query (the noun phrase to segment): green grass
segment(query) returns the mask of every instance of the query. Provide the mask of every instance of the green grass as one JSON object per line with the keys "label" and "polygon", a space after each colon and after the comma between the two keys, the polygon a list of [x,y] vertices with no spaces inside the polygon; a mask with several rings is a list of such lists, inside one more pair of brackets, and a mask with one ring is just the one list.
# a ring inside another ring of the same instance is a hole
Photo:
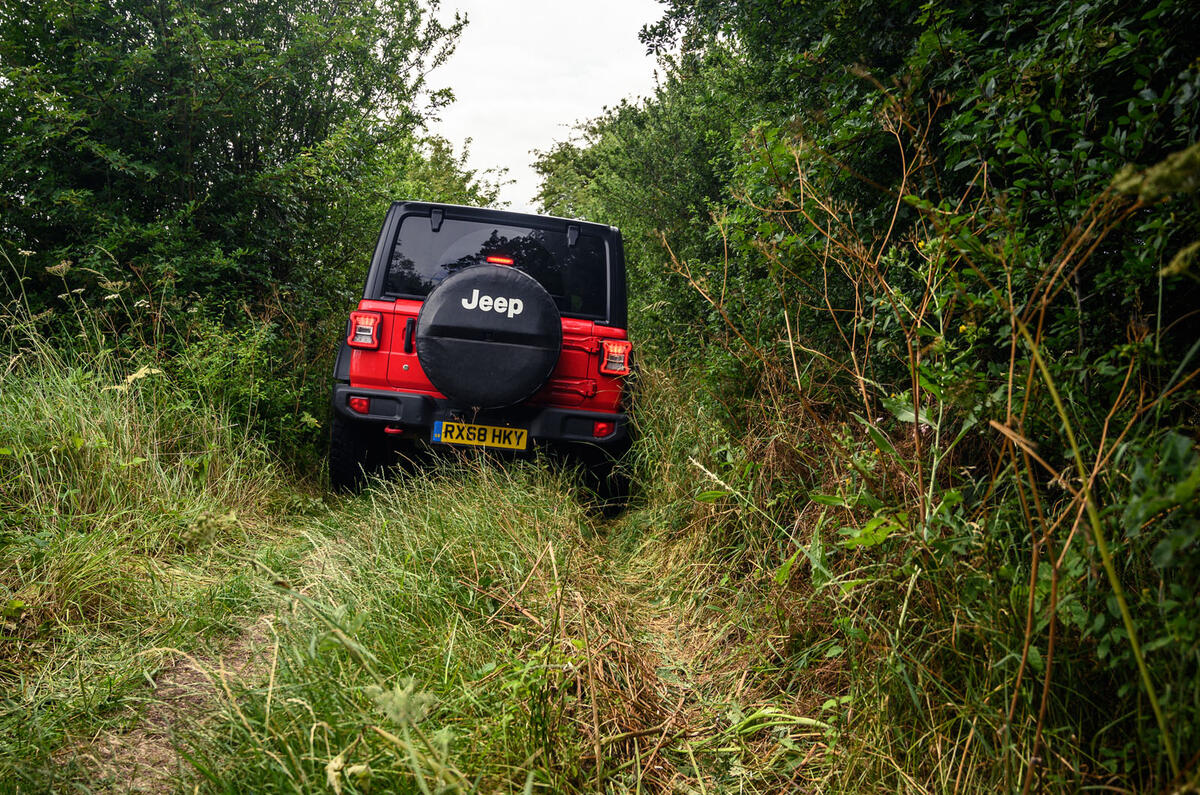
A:
{"label": "green grass", "polygon": [[[154,696],[146,681],[181,648],[210,661],[260,615],[272,617],[270,664],[211,693],[201,719],[171,729],[184,760],[180,790],[208,792],[369,792],[639,792],[679,786],[766,793],[801,781],[851,790],[874,788],[853,774],[871,761],[844,751],[846,679],[819,633],[831,618],[814,614],[815,650],[796,650],[778,611],[798,609],[780,600],[773,543],[765,543],[756,517],[723,499],[696,502],[718,472],[725,490],[749,482],[713,440],[718,427],[672,379],[651,370],[643,379],[644,411],[632,466],[643,488],[629,513],[605,523],[581,502],[571,475],[531,463],[499,465],[473,460],[379,482],[359,497],[285,517],[303,503],[260,446],[237,431],[218,410],[156,372],[125,384],[126,373],[141,370],[96,356],[68,360],[34,347],[8,375],[14,399],[3,445],[6,506],[30,518],[5,546],[5,588],[19,608],[3,659],[20,694],[6,718],[3,777],[25,792],[64,786],[119,788],[119,780],[100,780],[79,755],[97,734],[134,728]],[[57,406],[53,414],[30,410],[40,402]]]}
{"label": "green grass", "polygon": [[[809,494],[852,495],[899,466],[866,438],[834,426],[810,428],[769,411],[736,439],[715,418],[719,411],[684,375],[647,368],[641,379],[638,441],[629,464],[639,489],[625,515],[605,521],[587,504],[572,473],[535,462],[496,462],[469,456],[376,481],[360,496],[324,502],[314,498],[217,404],[157,367],[153,349],[122,358],[100,347],[67,355],[26,335],[12,340],[13,357],[0,378],[0,589],[4,614],[0,674],[9,694],[0,721],[0,791],[121,791],[121,772],[88,762],[89,748],[144,724],[158,696],[149,683],[185,653],[215,678],[190,716],[167,727],[180,762],[167,772],[180,792],[548,792],[955,792],[1020,790],[1037,721],[1040,657],[1017,686],[1028,589],[1026,517],[1001,490],[985,522],[948,510],[928,543],[901,530],[871,547],[845,543],[863,518],[849,499],[810,500]],[[1095,693],[1115,685],[1094,669],[1088,640],[1064,633],[1040,743],[1055,756],[1036,765],[1036,786],[1051,790],[1093,785],[1136,790],[1139,770],[1098,770],[1128,714],[1097,727]],[[239,642],[269,621],[257,663],[241,676],[216,674],[223,649]],[[1062,585],[1064,615],[1074,616],[1070,585]],[[1062,569],[1083,577],[1083,558]]]}
{"label": "green grass", "polygon": [[0,604],[4,618],[0,646],[0,679],[8,695],[0,721],[0,781],[27,791],[43,791],[65,770],[51,753],[83,741],[105,727],[135,721],[147,679],[172,658],[163,648],[193,649],[240,631],[248,615],[262,609],[258,592],[249,586],[243,558],[258,554],[283,569],[290,554],[274,523],[301,500],[286,484],[263,445],[247,437],[218,409],[150,365],[118,360],[110,351],[68,352],[12,327],[11,352],[0,375],[0,569]]}
{"label": "green grass", "polygon": [[[481,774],[491,787],[532,779],[559,788],[567,787],[580,750],[546,688],[562,686],[573,653],[552,643],[549,627],[557,594],[568,587],[576,567],[571,558],[590,522],[565,482],[532,467],[451,466],[437,475],[384,482],[303,530],[310,546],[297,582],[272,588],[281,605],[279,665],[267,682],[249,683],[218,727],[189,738],[205,791],[302,791],[324,783],[329,765],[370,765],[369,785],[377,791],[471,789]],[[355,792],[354,775],[346,773],[345,786]],[[532,747],[543,752],[530,760]]]}
{"label": "green grass", "polygon": [[[581,506],[573,479],[535,463],[498,465],[474,461],[386,481],[299,530],[311,547],[297,578],[279,586],[266,574],[260,587],[276,595],[279,633],[272,671],[219,700],[220,717],[183,738],[201,792],[311,792],[333,785],[345,792],[648,792],[665,790],[771,792],[786,788],[807,758],[806,780],[829,774],[827,745],[835,718],[779,684],[786,665],[770,635],[770,573],[746,567],[734,546],[712,546],[714,540],[731,537],[728,513],[694,500],[703,475],[687,462],[710,425],[679,426],[678,417],[697,408],[665,379],[650,373],[639,451],[633,462],[645,487],[629,513],[605,522]],[[678,473],[664,480],[663,467]]]}

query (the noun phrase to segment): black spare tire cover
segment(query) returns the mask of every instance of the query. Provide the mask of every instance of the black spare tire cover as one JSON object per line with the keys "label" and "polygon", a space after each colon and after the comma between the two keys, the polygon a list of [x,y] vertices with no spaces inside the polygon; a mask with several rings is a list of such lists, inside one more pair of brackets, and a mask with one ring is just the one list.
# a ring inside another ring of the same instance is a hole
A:
{"label": "black spare tire cover", "polygon": [[546,381],[558,361],[562,342],[561,318],[554,300],[534,278],[514,268],[488,264],[469,267],[451,276],[428,295],[419,314],[415,335],[418,361],[432,384],[455,404],[466,407],[497,408],[516,404],[534,394]]}

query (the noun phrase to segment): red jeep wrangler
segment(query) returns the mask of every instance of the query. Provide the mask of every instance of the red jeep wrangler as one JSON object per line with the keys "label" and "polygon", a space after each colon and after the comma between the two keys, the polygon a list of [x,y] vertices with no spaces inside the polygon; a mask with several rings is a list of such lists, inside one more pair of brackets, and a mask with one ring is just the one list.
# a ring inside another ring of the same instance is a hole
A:
{"label": "red jeep wrangler", "polygon": [[422,202],[396,202],[387,213],[358,308],[350,314],[347,333],[336,361],[329,468],[332,487],[350,491],[362,486],[364,474],[382,466],[398,441],[411,440],[447,445],[523,450],[548,443],[567,443],[579,449],[590,468],[621,454],[628,447],[625,377],[631,373],[631,344],[627,338],[624,258],[620,234],[614,227],[545,216]]}

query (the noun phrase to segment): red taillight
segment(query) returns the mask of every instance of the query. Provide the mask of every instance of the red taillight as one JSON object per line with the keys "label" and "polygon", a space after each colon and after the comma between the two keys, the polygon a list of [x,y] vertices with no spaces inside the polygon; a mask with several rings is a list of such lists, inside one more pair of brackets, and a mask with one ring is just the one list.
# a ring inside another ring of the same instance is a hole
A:
{"label": "red taillight", "polygon": [[613,434],[615,430],[615,423],[610,421],[595,421],[593,425],[593,436],[598,439],[607,437]]}
{"label": "red taillight", "polygon": [[513,258],[496,255],[490,255],[486,257],[486,262],[494,264],[512,266],[515,262]]}
{"label": "red taillight", "polygon": [[350,332],[346,343],[352,347],[366,349],[375,349],[379,347],[379,333],[382,320],[382,316],[379,312],[353,311],[350,315]]}
{"label": "red taillight", "polygon": [[357,413],[365,415],[369,413],[369,399],[366,397],[356,396],[348,397],[348,405],[351,410]]}
{"label": "red taillight", "polygon": [[630,371],[630,358],[632,345],[629,341],[621,340],[602,340],[601,353],[602,357],[599,369],[601,373],[613,375],[628,375]]}

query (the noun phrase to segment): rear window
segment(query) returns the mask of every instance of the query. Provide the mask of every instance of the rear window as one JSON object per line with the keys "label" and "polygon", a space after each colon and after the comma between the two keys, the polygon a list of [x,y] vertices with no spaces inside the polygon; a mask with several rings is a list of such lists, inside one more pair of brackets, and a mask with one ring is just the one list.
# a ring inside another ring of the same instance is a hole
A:
{"label": "rear window", "polygon": [[576,317],[603,319],[607,313],[606,247],[601,237],[581,231],[574,245],[568,247],[566,231],[445,218],[438,232],[432,232],[430,217],[410,215],[403,218],[389,262],[383,291],[391,296],[424,297],[449,276],[465,268],[486,263],[489,257],[512,259],[512,266],[534,277],[555,300],[561,314]]}

